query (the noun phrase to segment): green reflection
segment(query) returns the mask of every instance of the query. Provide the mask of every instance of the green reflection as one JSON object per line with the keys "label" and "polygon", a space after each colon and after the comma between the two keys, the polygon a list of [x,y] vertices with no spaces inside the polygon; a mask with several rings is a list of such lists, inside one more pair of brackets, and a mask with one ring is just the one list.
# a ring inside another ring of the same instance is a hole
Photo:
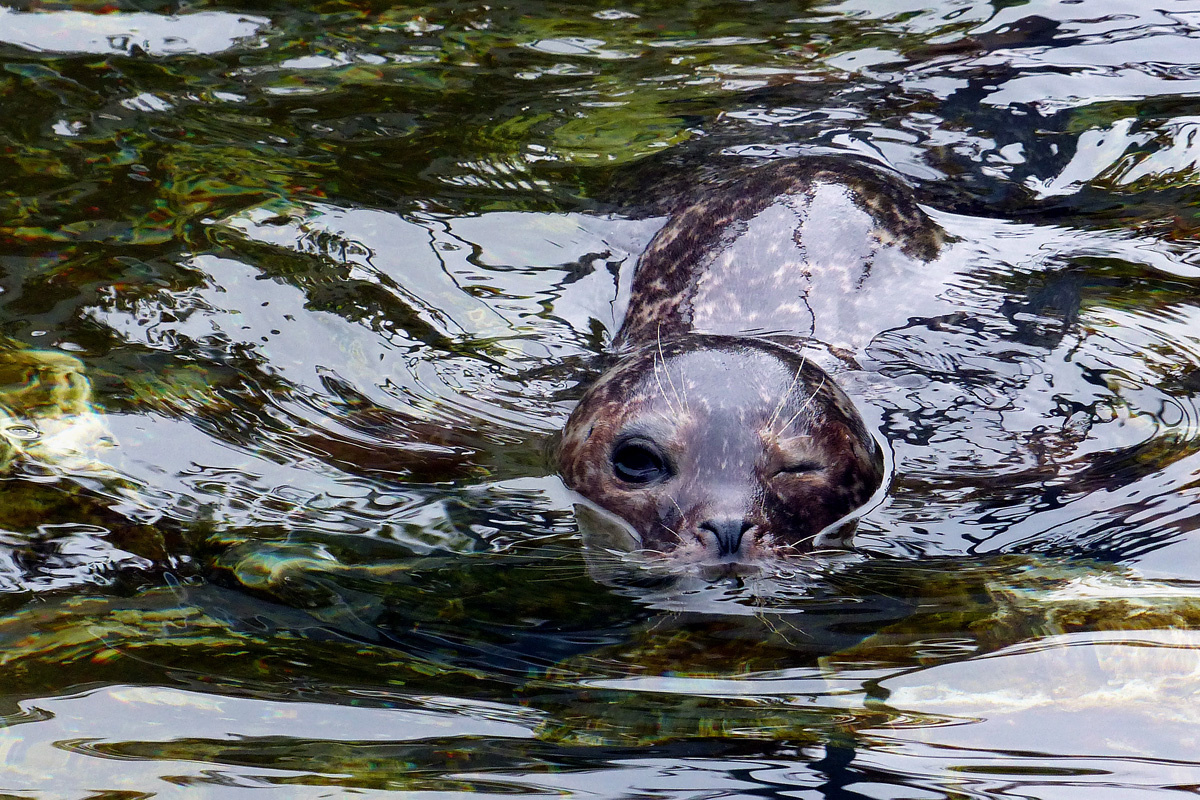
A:
{"label": "green reflection", "polygon": [[[896,733],[964,722],[945,708],[896,702],[936,686],[939,666],[1004,677],[1031,696],[1037,676],[998,668],[1012,652],[1094,652],[1100,633],[1171,632],[1185,660],[1194,652],[1195,588],[1085,558],[1138,556],[1193,532],[1197,430],[1195,74],[1191,22],[1148,7],[1106,16],[1085,3],[654,2],[391,5],[359,1],[115,5],[89,1],[0,8],[0,486],[0,698],[13,741],[42,736],[67,779],[99,764],[118,766],[74,794],[155,793],[163,780],[214,794],[258,767],[260,787],[515,792],[635,757],[781,759],[803,770],[803,748],[850,742],[884,759]],[[603,361],[619,285],[660,214],[739,154],[781,155],[811,150],[861,155],[900,169],[927,204],[980,226],[985,265],[949,288],[962,313],[892,332],[910,339],[880,378],[899,457],[893,501],[862,523],[889,556],[816,561],[734,585],[621,572],[584,551],[547,467],[546,440]],[[263,732],[235,715],[222,736],[198,734],[188,710],[140,738],[39,708],[120,686],[146,690],[131,716],[187,690],[205,700],[308,701],[329,711],[480,702],[512,729],[480,732],[443,708],[441,736],[362,742],[280,724]],[[1005,249],[1018,232],[1063,231],[1043,249],[1080,248],[1058,261]],[[1083,555],[927,558],[927,553],[981,552],[994,533],[1005,547]],[[1010,778],[1068,773],[1001,765],[987,773]],[[1131,644],[1115,656],[1129,675],[1143,666]],[[536,226],[493,212],[540,214]],[[913,674],[908,696],[887,685]],[[636,235],[608,223],[646,222]],[[375,215],[353,229],[351,211]]]}

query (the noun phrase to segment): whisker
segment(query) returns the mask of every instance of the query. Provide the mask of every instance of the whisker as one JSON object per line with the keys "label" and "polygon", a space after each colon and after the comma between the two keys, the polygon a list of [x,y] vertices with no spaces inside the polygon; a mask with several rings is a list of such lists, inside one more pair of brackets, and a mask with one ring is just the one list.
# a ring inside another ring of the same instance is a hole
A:
{"label": "whisker", "polygon": [[[682,410],[676,410],[671,401],[672,394],[668,393],[662,382],[662,373],[665,369],[665,357],[663,354],[660,340],[657,352],[654,357],[654,375],[659,391],[671,412],[675,416],[682,416]],[[668,379],[670,382],[670,376],[668,372]]]}
{"label": "whisker", "polygon": [[787,430],[798,417],[807,410],[812,403],[823,388],[826,376],[822,375],[821,382],[797,412],[779,429],[778,434],[780,435]]}
{"label": "whisker", "polygon": [[803,370],[806,364],[806,356],[801,353],[801,363],[796,372],[791,383],[781,396],[778,404],[772,414],[765,427],[768,430],[772,430],[775,423],[779,415],[786,404],[787,400],[797,385]]}
{"label": "whisker", "polygon": [[671,402],[671,397],[667,392],[661,380],[661,373],[658,365],[656,362],[654,371],[655,379],[658,385],[660,393],[663,397],[673,415],[679,416],[681,412],[675,409]]}
{"label": "whisker", "polygon": [[[669,371],[667,371],[667,377],[675,396],[679,401],[681,405],[681,411],[688,410],[688,403],[686,397],[680,393],[673,380]],[[656,329],[658,356],[665,370],[666,368],[666,361],[662,346],[661,331],[661,322]]]}
{"label": "whisker", "polygon": [[788,635],[782,632],[779,626],[783,625],[798,634],[804,639],[811,640],[814,638],[812,634],[807,633],[789,621],[783,615],[775,615],[773,622],[769,614],[764,613],[761,615],[755,615],[771,632],[777,635],[789,644],[793,644]]}
{"label": "whisker", "polygon": [[[680,522],[682,523],[686,517],[685,513],[674,496],[670,495],[670,499],[672,503],[678,511],[680,515]],[[681,544],[683,544],[683,539],[681,533],[669,527],[664,524],[668,531],[675,535],[677,540]]]}

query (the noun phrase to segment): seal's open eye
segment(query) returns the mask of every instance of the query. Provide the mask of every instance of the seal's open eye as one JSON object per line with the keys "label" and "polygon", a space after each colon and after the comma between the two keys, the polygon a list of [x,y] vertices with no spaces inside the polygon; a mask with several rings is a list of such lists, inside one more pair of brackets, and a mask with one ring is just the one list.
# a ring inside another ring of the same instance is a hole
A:
{"label": "seal's open eye", "polygon": [[620,443],[615,447],[612,457],[613,469],[618,478],[628,483],[645,484],[668,477],[670,472],[665,459],[654,445],[646,440],[636,439]]}

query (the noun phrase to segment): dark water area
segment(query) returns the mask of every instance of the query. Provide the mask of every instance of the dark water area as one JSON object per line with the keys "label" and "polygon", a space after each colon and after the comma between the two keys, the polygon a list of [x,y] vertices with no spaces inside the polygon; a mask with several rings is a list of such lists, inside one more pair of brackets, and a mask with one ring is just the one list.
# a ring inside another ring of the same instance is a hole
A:
{"label": "dark water area", "polygon": [[[1200,2],[1087,0],[585,3],[383,5],[345,0],[307,4],[125,1],[0,4],[0,798],[459,796],[698,798],[1115,798],[1195,793],[1200,785],[1200,511]],[[889,448],[889,485],[860,519],[853,552],[810,556],[764,576],[714,581],[640,571],[585,537],[548,453],[577,396],[603,369],[636,259],[679,194],[752,160],[810,154],[851,156],[900,173],[953,242],[920,280],[882,293],[876,335],[827,364]]]}

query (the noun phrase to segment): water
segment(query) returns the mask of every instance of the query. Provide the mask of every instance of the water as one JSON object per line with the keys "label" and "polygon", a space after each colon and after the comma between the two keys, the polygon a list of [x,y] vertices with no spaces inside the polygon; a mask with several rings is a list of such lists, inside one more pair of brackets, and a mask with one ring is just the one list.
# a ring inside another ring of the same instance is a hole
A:
{"label": "water", "polygon": [[[1195,792],[1200,776],[1194,696],[1200,688],[1200,514],[1200,256],[1199,3],[897,1],[375,5],[357,2],[174,5],[125,1],[0,5],[0,459],[5,501],[0,507],[0,796],[40,798],[454,796],[458,794],[678,798],[1123,798]],[[875,338],[837,372],[891,450],[891,488],[860,522],[857,553],[797,562],[782,574],[717,584],[638,573],[585,541],[547,453],[576,396],[601,371],[633,265],[674,189],[750,157],[850,153],[901,171],[955,243],[920,286],[897,287]]]}

